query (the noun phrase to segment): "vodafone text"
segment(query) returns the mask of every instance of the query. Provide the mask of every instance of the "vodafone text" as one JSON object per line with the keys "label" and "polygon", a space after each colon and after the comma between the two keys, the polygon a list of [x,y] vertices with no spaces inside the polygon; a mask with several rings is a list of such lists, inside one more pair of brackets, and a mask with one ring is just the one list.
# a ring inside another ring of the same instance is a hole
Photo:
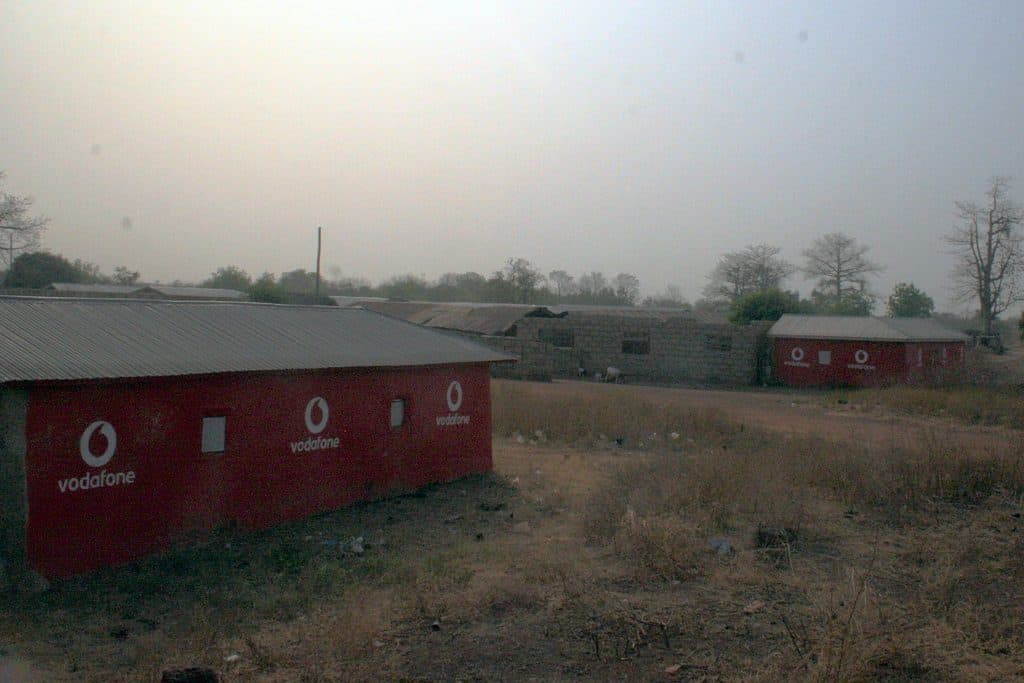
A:
{"label": "vodafone text", "polygon": [[327,449],[335,449],[340,447],[340,437],[317,437],[313,436],[302,441],[290,442],[290,446],[292,453],[305,452]]}
{"label": "vodafone text", "polygon": [[109,472],[102,470],[98,473],[92,474],[87,473],[80,477],[68,478],[58,481],[58,487],[61,493],[88,490],[119,485],[131,484],[135,482],[135,471]]}

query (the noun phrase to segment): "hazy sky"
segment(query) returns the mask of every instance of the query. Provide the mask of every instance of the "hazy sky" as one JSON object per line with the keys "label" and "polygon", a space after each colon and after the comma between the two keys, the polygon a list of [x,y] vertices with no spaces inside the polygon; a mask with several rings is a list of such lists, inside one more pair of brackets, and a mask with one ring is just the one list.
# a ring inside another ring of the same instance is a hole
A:
{"label": "hazy sky", "polygon": [[[373,281],[397,273],[492,272],[509,256],[525,257],[543,270],[633,272],[648,294],[676,282],[691,299],[698,296],[718,255],[753,242],[778,243],[793,262],[816,235],[841,230],[872,247],[871,255],[887,267],[873,289],[886,296],[896,281],[913,281],[946,308],[951,260],[940,238],[954,225],[953,200],[982,197],[988,176],[1016,175],[1013,196],[1024,198],[1024,2],[848,2],[569,3],[211,2],[57,2],[6,0],[0,4],[0,169],[7,171],[6,190],[35,196],[38,209],[53,219],[44,244],[50,250],[96,262],[106,271],[125,263],[150,280],[200,280],[218,266],[234,263],[253,273],[314,267],[316,225],[326,227],[324,264]],[[789,286],[811,289],[798,275]]]}

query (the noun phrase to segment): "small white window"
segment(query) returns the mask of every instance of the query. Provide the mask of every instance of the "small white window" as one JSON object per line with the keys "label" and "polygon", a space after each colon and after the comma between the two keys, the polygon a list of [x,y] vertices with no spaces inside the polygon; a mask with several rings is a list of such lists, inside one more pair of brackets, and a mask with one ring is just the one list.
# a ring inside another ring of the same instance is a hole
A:
{"label": "small white window", "polygon": [[404,409],[405,401],[402,399],[395,399],[391,401],[390,410],[390,423],[393,428],[402,426],[404,422]]}
{"label": "small white window", "polygon": [[222,416],[203,418],[202,431],[202,451],[204,454],[209,453],[223,453],[225,449],[225,434],[226,418]]}
{"label": "small white window", "polygon": [[830,365],[831,361],[831,350],[819,350],[818,353],[818,361],[820,365]]}

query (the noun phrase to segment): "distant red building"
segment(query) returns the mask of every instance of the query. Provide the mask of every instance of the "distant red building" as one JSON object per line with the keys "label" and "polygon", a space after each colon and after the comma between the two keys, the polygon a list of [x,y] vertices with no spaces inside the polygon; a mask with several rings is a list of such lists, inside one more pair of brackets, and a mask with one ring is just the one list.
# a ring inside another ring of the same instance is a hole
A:
{"label": "distant red building", "polygon": [[492,468],[489,363],[511,358],[477,344],[364,310],[237,303],[200,303],[0,297],[0,431],[0,560],[15,571],[26,566],[48,577],[63,577],[135,559],[201,538],[204,532],[229,524],[254,529]]}
{"label": "distant red building", "polygon": [[934,320],[918,318],[899,318],[783,315],[767,332],[771,342],[772,375],[777,381],[790,386],[875,386],[902,383],[927,382],[963,366],[967,336],[944,328]]}

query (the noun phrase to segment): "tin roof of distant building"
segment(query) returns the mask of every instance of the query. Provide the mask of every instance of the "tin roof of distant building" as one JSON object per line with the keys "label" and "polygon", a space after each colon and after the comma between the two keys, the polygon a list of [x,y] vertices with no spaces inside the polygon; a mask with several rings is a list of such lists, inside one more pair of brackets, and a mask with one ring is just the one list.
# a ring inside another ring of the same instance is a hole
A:
{"label": "tin roof of distant building", "polygon": [[241,302],[177,301],[0,296],[0,382],[155,377],[247,372],[438,365],[511,361],[515,358],[461,337],[434,331],[367,310],[317,306],[294,306]]}
{"label": "tin roof of distant building", "polygon": [[124,285],[71,283],[55,282],[48,287],[56,291],[81,294],[108,294],[128,297],[133,296],[161,296],[172,298],[219,299],[237,300],[246,298],[246,294],[242,291],[223,288],[215,288],[180,285],[145,284]]}
{"label": "tin roof of distant building", "polygon": [[910,342],[917,341],[965,341],[969,339],[966,335],[949,329],[930,318],[898,318],[855,316],[817,316],[785,314],[770,328],[768,335],[772,337],[810,338],[819,339]]}

